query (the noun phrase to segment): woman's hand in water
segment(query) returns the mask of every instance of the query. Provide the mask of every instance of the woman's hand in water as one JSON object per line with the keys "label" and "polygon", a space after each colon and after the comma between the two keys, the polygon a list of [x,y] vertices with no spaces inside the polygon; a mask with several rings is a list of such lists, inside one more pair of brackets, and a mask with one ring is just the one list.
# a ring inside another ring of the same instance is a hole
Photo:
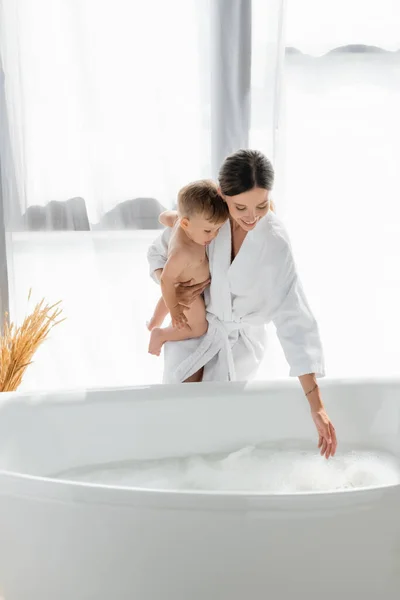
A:
{"label": "woman's hand in water", "polygon": [[335,429],[324,408],[322,407],[317,410],[312,410],[311,413],[319,436],[318,447],[320,450],[321,456],[323,456],[327,459],[335,455],[337,447],[337,441]]}
{"label": "woman's hand in water", "polygon": [[179,304],[185,307],[189,307],[197,297],[199,297],[210,283],[210,278],[202,283],[194,284],[190,281],[180,283],[176,285],[175,292],[177,300]]}
{"label": "woman's hand in water", "polygon": [[320,391],[315,374],[312,373],[298,377],[303,388],[305,395],[309,402],[312,416],[314,422],[319,436],[318,445],[321,455],[326,457],[327,459],[335,455],[337,447],[337,442],[335,429],[326,412],[321,396]]}

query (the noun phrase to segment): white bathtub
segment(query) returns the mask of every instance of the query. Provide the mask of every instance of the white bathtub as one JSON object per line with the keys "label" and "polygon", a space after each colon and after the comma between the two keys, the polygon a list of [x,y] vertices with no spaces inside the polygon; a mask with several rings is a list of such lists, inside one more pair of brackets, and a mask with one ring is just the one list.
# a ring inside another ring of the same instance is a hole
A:
{"label": "white bathtub", "polygon": [[[262,494],[149,491],[54,480],[54,474],[76,467],[133,459],[149,459],[238,449],[244,445],[293,439],[315,442],[316,436],[306,402],[296,382],[245,387],[236,384],[167,386],[42,396],[2,394],[0,401],[0,594],[7,600],[279,600],[284,598],[331,599],[396,599],[400,592],[400,488],[396,485],[353,491],[275,495]],[[324,382],[324,399],[336,427],[340,444],[389,451],[400,457],[400,381],[374,382]]]}

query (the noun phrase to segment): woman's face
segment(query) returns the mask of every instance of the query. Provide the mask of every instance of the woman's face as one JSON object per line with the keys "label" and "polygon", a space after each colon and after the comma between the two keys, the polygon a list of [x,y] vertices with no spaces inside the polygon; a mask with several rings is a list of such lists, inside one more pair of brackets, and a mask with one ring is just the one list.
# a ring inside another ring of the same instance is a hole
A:
{"label": "woman's face", "polygon": [[231,218],[245,231],[250,231],[255,228],[259,220],[265,216],[269,209],[269,191],[261,188],[254,188],[251,190],[235,196],[225,196],[220,192],[228,206]]}

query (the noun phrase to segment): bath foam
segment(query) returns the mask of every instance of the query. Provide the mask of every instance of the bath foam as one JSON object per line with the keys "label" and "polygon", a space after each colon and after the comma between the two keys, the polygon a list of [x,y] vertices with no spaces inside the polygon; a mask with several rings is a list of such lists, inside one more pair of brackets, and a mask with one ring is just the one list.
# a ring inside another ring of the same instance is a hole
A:
{"label": "bath foam", "polygon": [[249,446],[229,454],[210,455],[152,461],[136,461],[84,467],[66,472],[58,477],[63,479],[121,487],[160,490],[184,490],[261,492],[277,494],[292,494],[302,492],[332,491],[367,488],[400,484],[400,462],[390,454],[378,451],[356,450],[338,453],[333,459],[326,460],[314,451]]}

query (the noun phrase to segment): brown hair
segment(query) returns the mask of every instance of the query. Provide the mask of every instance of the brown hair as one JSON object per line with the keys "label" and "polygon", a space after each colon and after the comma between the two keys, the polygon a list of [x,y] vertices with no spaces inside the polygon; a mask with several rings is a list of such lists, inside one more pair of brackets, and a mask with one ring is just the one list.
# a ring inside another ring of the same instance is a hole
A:
{"label": "brown hair", "polygon": [[201,215],[213,224],[218,224],[228,219],[229,213],[227,205],[218,193],[217,185],[212,180],[200,180],[191,183],[182,188],[178,195],[178,209],[181,217],[185,217],[190,218],[197,215]]}
{"label": "brown hair", "polygon": [[[269,159],[262,153],[256,150],[240,149],[226,158],[221,167],[219,173],[219,182],[222,193],[227,196],[235,196],[248,191],[254,188],[260,188],[268,190],[272,190],[274,179],[274,169]],[[270,208],[274,211],[274,206],[272,201],[270,201]]]}

